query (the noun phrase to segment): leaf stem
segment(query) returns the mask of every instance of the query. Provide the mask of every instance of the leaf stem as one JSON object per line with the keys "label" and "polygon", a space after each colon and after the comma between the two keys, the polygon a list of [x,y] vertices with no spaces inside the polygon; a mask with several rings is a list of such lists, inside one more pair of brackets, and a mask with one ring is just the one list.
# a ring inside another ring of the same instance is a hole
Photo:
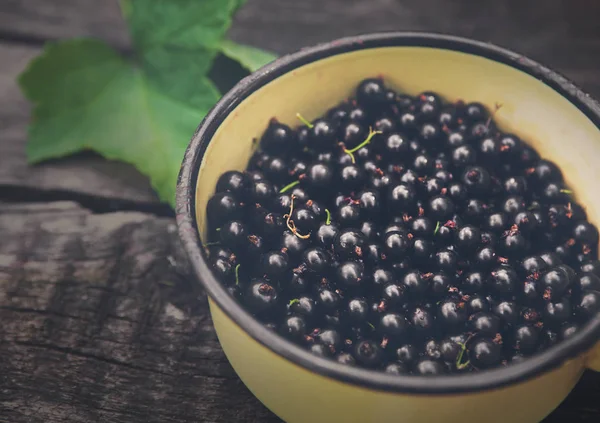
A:
{"label": "leaf stem", "polygon": [[329,210],[327,209],[325,209],[326,217],[326,225],[330,225],[331,223],[331,214]]}
{"label": "leaf stem", "polygon": [[350,155],[352,162],[352,163],[356,163],[355,158],[353,153],[359,150],[370,143],[373,137],[377,134],[381,134],[383,132],[379,131],[373,131],[372,128],[369,128],[369,133],[366,139],[361,143],[357,146],[351,149],[344,149],[344,152],[349,155]]}
{"label": "leaf stem", "polygon": [[281,189],[280,189],[279,193],[284,193],[292,188],[296,186],[300,183],[300,180],[297,180],[285,186]]}
{"label": "leaf stem", "polygon": [[299,113],[296,113],[296,117],[305,125],[309,128],[313,128],[314,126],[312,123],[305,118]]}

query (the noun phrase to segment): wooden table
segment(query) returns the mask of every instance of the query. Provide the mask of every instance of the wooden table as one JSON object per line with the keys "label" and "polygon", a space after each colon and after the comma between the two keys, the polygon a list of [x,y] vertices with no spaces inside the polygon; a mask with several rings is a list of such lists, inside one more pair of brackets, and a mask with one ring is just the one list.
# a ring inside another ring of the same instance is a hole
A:
{"label": "wooden table", "polygon": [[[146,179],[129,166],[85,154],[32,167],[26,165],[24,150],[29,109],[13,81],[29,60],[39,54],[45,41],[76,36],[97,36],[125,51],[130,44],[115,0],[2,0],[0,7],[0,421],[8,423],[119,422],[259,422],[278,421],[241,383],[223,355],[212,327],[205,298],[194,298],[190,292],[190,273],[177,238],[171,210],[158,202]],[[234,39],[283,53],[340,36],[382,30],[426,30],[443,31],[494,42],[531,56],[562,72],[594,96],[600,99],[600,3],[593,0],[514,0],[470,1],[423,0],[417,1],[367,0],[350,2],[345,0],[250,0],[237,16],[230,34]],[[600,422],[600,375],[587,373],[569,398],[545,422]]]}

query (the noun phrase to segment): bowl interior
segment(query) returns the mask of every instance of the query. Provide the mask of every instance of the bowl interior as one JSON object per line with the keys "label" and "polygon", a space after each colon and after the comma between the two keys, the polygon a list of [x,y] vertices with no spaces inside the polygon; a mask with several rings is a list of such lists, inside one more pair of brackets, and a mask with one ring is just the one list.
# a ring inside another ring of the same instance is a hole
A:
{"label": "bowl interior", "polygon": [[[300,124],[295,116],[298,112],[310,120],[322,115],[326,110],[352,95],[355,87],[361,79],[381,75],[388,85],[400,92],[414,95],[425,90],[437,91],[448,101],[479,101],[492,110],[497,103],[502,105],[494,118],[503,131],[514,133],[534,147],[542,156],[557,163],[578,200],[586,208],[589,220],[598,226],[600,219],[600,196],[596,195],[595,182],[600,179],[600,167],[594,162],[600,155],[600,130],[582,111],[557,91],[524,71],[479,55],[437,47],[391,46],[366,48],[332,55],[303,64],[271,79],[269,73],[278,68],[268,68],[259,75],[260,81],[272,79],[242,98],[235,98],[231,93],[226,97],[220,111],[212,116],[204,127],[204,135],[196,135],[195,142],[201,137],[206,148],[201,158],[195,189],[195,214],[200,237],[206,239],[205,208],[219,177],[225,170],[244,170],[256,144],[272,116],[293,127]],[[331,361],[318,359],[287,341],[271,339],[270,333],[240,308],[231,313],[235,304],[210,276],[204,275],[207,288],[220,307],[227,302],[224,313],[237,316],[234,321],[255,338],[280,354],[310,368],[318,363],[317,369],[340,378],[352,375],[351,380],[379,387],[403,390],[408,386],[428,392],[434,388],[417,378],[410,382],[404,378],[400,381],[372,372],[347,368]],[[478,387],[487,388],[530,377],[538,372],[559,365],[569,358],[579,354],[593,343],[600,327],[600,315],[592,323],[570,340],[554,347],[537,357],[511,367],[469,377],[463,375],[443,383],[441,379],[434,386],[436,392],[448,392],[457,389],[469,391]],[[219,125],[207,146],[203,137],[217,125]],[[208,270],[199,254],[194,254],[196,259],[201,261],[200,274]],[[223,112],[230,102],[237,104],[226,116]]]}
{"label": "bowl interior", "polygon": [[600,131],[578,108],[556,91],[527,73],[501,63],[468,53],[429,47],[380,47],[339,54],[301,66],[269,82],[243,100],[222,122],[208,146],[200,166],[196,191],[196,217],[201,236],[206,234],[205,208],[220,174],[227,170],[244,170],[255,147],[254,139],[259,139],[272,116],[293,127],[300,124],[295,115],[299,112],[310,121],[352,94],[356,84],[363,78],[382,75],[388,85],[401,92],[414,95],[425,90],[437,91],[448,101],[479,101],[492,110],[497,103],[502,105],[494,117],[502,130],[516,134],[536,148],[542,156],[556,162],[561,168],[567,182],[587,211],[589,219],[597,225],[600,218],[600,196],[596,195],[595,184],[600,178],[600,166],[596,166],[596,158],[600,157]]}

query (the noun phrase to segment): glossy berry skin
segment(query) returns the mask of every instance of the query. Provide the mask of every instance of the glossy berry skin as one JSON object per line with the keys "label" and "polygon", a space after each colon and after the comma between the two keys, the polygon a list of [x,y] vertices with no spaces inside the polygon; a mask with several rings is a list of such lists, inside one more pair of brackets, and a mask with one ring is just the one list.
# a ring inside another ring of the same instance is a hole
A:
{"label": "glossy berry skin", "polygon": [[465,225],[460,228],[456,234],[455,246],[459,249],[468,252],[474,251],[480,244],[481,237],[481,233],[479,229],[472,225]]}
{"label": "glossy berry skin", "polygon": [[385,367],[384,372],[389,374],[398,375],[405,374],[409,373],[409,370],[407,366],[402,363],[390,363]]}
{"label": "glossy berry skin", "polygon": [[260,145],[262,150],[271,154],[285,154],[296,147],[296,140],[294,131],[290,127],[275,120],[272,120],[260,140]]}
{"label": "glossy berry skin", "polygon": [[369,78],[361,81],[356,90],[356,95],[358,103],[365,108],[371,108],[378,109],[382,107],[387,103],[386,96],[386,90],[382,80],[374,78]]}
{"label": "glossy berry skin", "polygon": [[585,221],[577,224],[573,229],[573,237],[575,240],[584,244],[593,245],[597,245],[599,236],[597,228],[589,222]]}
{"label": "glossy berry skin", "polygon": [[443,221],[450,218],[454,212],[455,208],[454,204],[450,198],[443,195],[433,197],[428,203],[430,215],[436,220]]}
{"label": "glossy berry skin", "polygon": [[600,311],[600,291],[587,290],[582,292],[581,299],[576,305],[576,313],[582,320],[586,320],[591,318],[597,315]]}
{"label": "glossy berry skin", "polygon": [[501,321],[499,317],[492,313],[488,312],[479,312],[474,314],[469,317],[469,325],[471,332],[475,333],[479,335],[486,336],[493,338],[496,334],[500,332],[501,326]]}
{"label": "glossy berry skin", "polygon": [[496,293],[501,296],[509,296],[515,291],[518,278],[516,271],[512,268],[508,266],[503,266],[495,269],[491,272],[491,277],[489,281],[490,287]]}
{"label": "glossy berry skin", "polygon": [[242,206],[236,197],[231,192],[220,192],[211,197],[207,205],[207,217],[211,224],[218,227],[228,221],[234,220],[242,215]]}
{"label": "glossy berry skin", "polygon": [[279,251],[271,251],[263,255],[262,260],[262,272],[270,278],[276,278],[280,276],[288,270],[289,264],[289,258],[287,254],[283,252]]}
{"label": "glossy berry skin", "polygon": [[223,245],[229,248],[235,252],[239,247],[243,245],[246,240],[247,232],[246,226],[241,221],[237,220],[232,221],[228,222],[223,226],[219,232],[220,240]]}
{"label": "glossy berry skin", "polygon": [[540,339],[539,330],[532,326],[527,324],[523,324],[516,327],[512,334],[512,345],[514,349],[524,354],[528,354],[533,352],[536,348]]}
{"label": "glossy berry skin", "polygon": [[360,325],[366,323],[369,315],[369,306],[367,300],[361,297],[357,297],[359,298],[354,298],[348,302],[347,311],[347,315],[350,321],[354,324]]}
{"label": "glossy berry skin", "polygon": [[291,316],[286,317],[280,331],[282,335],[290,339],[298,341],[303,342],[307,331],[307,326],[305,320],[300,316],[291,315]]}
{"label": "glossy berry skin", "polygon": [[409,272],[404,276],[402,280],[402,284],[406,293],[414,298],[424,298],[428,291],[429,284],[428,280],[424,279],[419,271],[414,270]]}
{"label": "glossy berry skin", "polygon": [[452,300],[447,300],[440,303],[437,319],[445,331],[455,331],[461,329],[467,320],[467,313],[465,305],[462,301],[458,303]]}
{"label": "glossy berry skin", "polygon": [[572,315],[572,310],[571,303],[568,298],[563,298],[559,301],[555,302],[547,302],[543,309],[544,321],[547,325],[557,327],[568,321]]}
{"label": "glossy berry skin", "polygon": [[359,262],[344,262],[339,265],[336,272],[336,279],[342,287],[353,288],[357,288],[362,284],[364,277],[364,266]]}
{"label": "glossy berry skin", "polygon": [[410,318],[415,335],[421,337],[427,336],[429,334],[433,331],[434,323],[434,317],[431,313],[420,307],[417,307],[412,314]]}
{"label": "glossy berry skin", "polygon": [[407,234],[399,231],[391,231],[384,236],[383,242],[383,246],[388,257],[393,260],[398,260],[404,257],[407,253],[411,245],[411,242]]}
{"label": "glossy berry skin", "polygon": [[561,298],[569,287],[571,282],[570,277],[566,269],[558,266],[546,272],[541,278],[541,282],[544,290],[543,299],[548,300],[555,301]]}
{"label": "glossy berry skin", "polygon": [[333,249],[333,244],[338,235],[339,231],[338,227],[334,224],[328,224],[322,223],[318,228],[315,235],[318,245],[323,248],[327,250]]}
{"label": "glossy berry skin", "polygon": [[365,245],[365,238],[362,233],[353,229],[345,229],[340,231],[334,241],[333,246],[334,251],[337,256],[343,259],[360,258],[363,256],[363,249]]}
{"label": "glossy berry skin", "polygon": [[381,335],[392,338],[393,340],[398,339],[405,335],[408,329],[408,323],[406,319],[403,315],[396,313],[388,313],[381,316],[377,329]]}
{"label": "glossy berry skin", "polygon": [[513,302],[509,301],[504,301],[499,303],[493,307],[493,313],[497,316],[502,320],[504,324],[509,325],[513,325],[517,323],[519,319],[519,312],[517,304]]}
{"label": "glossy berry skin", "polygon": [[374,367],[380,364],[382,356],[382,352],[380,347],[374,342],[370,340],[364,340],[357,343],[354,349],[354,357],[356,361],[366,367]]}
{"label": "glossy berry skin", "polygon": [[395,212],[399,214],[406,212],[410,212],[416,210],[416,198],[417,194],[415,190],[411,185],[405,183],[401,183],[391,188],[388,200],[389,207]]}
{"label": "glossy berry skin", "polygon": [[274,308],[277,304],[278,294],[276,288],[265,280],[257,279],[253,279],[250,283],[247,294],[244,296],[246,306],[254,313],[258,314],[266,312]]}
{"label": "glossy berry skin", "polygon": [[330,256],[322,249],[318,247],[311,247],[304,252],[303,259],[303,263],[305,263],[308,269],[313,272],[322,275],[326,273],[329,269],[331,263],[330,260]]}
{"label": "glossy berry skin", "polygon": [[445,368],[442,363],[436,360],[426,359],[421,359],[415,366],[414,373],[423,376],[437,376],[446,373]]}
{"label": "glossy berry skin", "polygon": [[469,359],[472,365],[479,369],[491,368],[498,365],[502,359],[502,347],[490,339],[483,338],[474,341],[469,347]]}

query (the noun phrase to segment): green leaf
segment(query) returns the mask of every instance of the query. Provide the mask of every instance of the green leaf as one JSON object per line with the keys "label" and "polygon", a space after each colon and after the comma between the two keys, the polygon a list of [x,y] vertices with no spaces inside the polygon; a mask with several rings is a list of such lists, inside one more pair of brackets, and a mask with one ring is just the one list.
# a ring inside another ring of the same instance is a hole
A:
{"label": "green leaf", "polygon": [[206,47],[217,49],[231,23],[231,16],[241,4],[240,0],[121,0],[121,7],[123,15],[127,22],[137,51],[145,52],[160,47],[174,47],[187,49],[191,48]]}
{"label": "green leaf", "polygon": [[194,99],[194,106],[160,90],[160,86],[141,69],[130,64],[104,43],[92,40],[71,40],[48,45],[43,54],[34,60],[18,80],[24,94],[34,103],[33,116],[27,149],[28,159],[33,162],[64,156],[85,149],[93,149],[109,159],[118,159],[131,163],[148,176],[162,200],[174,203],[175,184],[183,154],[191,136],[203,117],[218,98],[218,91],[206,77],[178,81],[182,93],[186,82]]}
{"label": "green leaf", "polygon": [[222,40],[220,46],[221,52],[228,57],[237,61],[244,67],[251,72],[253,72],[277,58],[274,54],[258,48],[246,45],[236,43],[230,40]]}

